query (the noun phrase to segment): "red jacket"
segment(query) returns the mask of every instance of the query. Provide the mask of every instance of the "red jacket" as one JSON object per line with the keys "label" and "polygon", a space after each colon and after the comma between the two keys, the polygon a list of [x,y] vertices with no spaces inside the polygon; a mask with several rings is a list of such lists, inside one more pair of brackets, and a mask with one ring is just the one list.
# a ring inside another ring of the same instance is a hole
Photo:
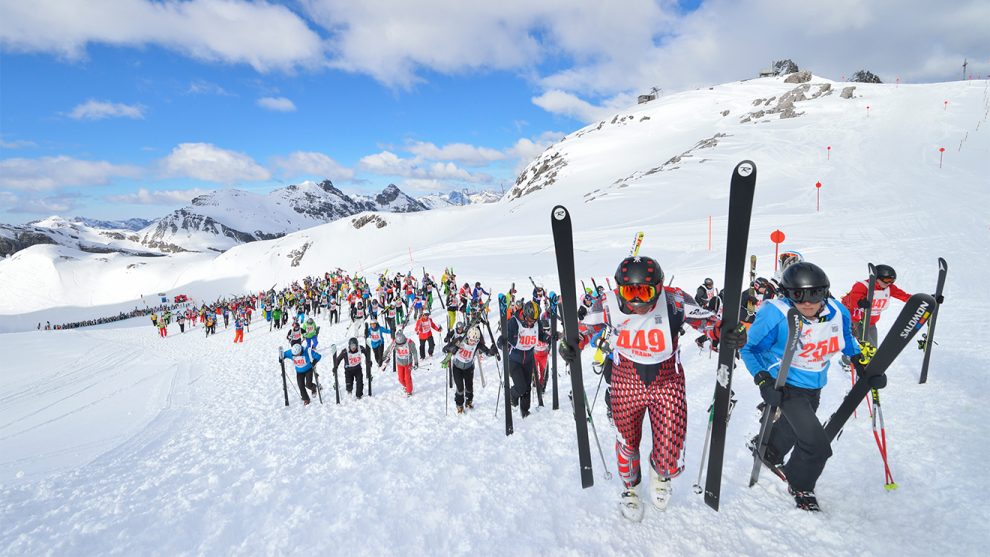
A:
{"label": "red jacket", "polygon": [[[879,320],[883,311],[887,308],[890,296],[905,302],[910,298],[910,294],[902,290],[894,284],[890,284],[885,290],[878,279],[875,289],[870,321],[870,325],[875,325]],[[867,298],[867,280],[855,282],[850,291],[841,301],[850,312],[853,322],[857,322],[863,320],[863,309],[858,307],[859,301]],[[889,295],[885,291],[889,291]]]}
{"label": "red jacket", "polygon": [[420,340],[424,340],[432,336],[432,330],[441,331],[440,327],[430,318],[426,316],[416,321],[415,328],[417,334]]}

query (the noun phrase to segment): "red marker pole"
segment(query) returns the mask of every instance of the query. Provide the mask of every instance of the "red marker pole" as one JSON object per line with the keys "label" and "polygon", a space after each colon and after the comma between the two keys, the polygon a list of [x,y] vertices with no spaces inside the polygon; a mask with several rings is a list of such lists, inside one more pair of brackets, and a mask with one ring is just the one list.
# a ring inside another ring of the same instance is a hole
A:
{"label": "red marker pole", "polygon": [[827,160],[830,160],[830,156],[831,146],[827,146]]}
{"label": "red marker pole", "polygon": [[775,245],[774,271],[776,271],[778,266],[779,252],[779,246],[785,239],[785,235],[781,230],[777,229],[770,234],[770,239]]}
{"label": "red marker pole", "polygon": [[867,117],[869,117],[870,111],[870,105],[867,105],[866,107]]}
{"label": "red marker pole", "polygon": [[945,111],[947,110],[947,106],[948,102],[946,99],[943,104],[943,110]]}
{"label": "red marker pole", "polygon": [[819,181],[815,184],[817,196],[817,212],[820,212],[820,193],[822,185],[823,184]]}
{"label": "red marker pole", "polygon": [[944,147],[940,147],[939,149],[940,155],[940,161],[939,168],[942,168],[943,157],[945,149]]}

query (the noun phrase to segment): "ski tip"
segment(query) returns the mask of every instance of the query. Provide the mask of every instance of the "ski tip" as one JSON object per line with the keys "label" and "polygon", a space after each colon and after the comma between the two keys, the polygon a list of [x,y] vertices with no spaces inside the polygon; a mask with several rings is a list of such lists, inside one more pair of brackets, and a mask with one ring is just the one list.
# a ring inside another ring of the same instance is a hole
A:
{"label": "ski tip", "polygon": [[897,483],[893,483],[885,484],[885,487],[884,485],[885,490],[890,491],[895,490],[899,487]]}
{"label": "ski tip", "polygon": [[551,215],[554,220],[561,221],[568,217],[568,210],[562,205],[556,205],[552,210]]}
{"label": "ski tip", "polygon": [[750,160],[744,160],[739,162],[735,168],[735,173],[744,178],[749,177],[756,173],[756,166],[754,162]]}

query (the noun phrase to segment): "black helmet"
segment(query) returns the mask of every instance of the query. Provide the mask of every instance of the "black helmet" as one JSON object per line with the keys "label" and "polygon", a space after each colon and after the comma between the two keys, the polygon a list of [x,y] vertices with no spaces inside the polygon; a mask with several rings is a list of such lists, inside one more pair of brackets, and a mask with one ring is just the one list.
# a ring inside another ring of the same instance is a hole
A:
{"label": "black helmet", "polygon": [[480,288],[481,286],[480,280],[479,282],[476,282],[475,285],[476,288]]}
{"label": "black helmet", "polygon": [[664,278],[664,274],[658,263],[653,258],[642,256],[624,258],[620,263],[615,273],[615,278],[620,301],[626,307],[636,313],[644,313],[653,307],[660,293]]}
{"label": "black helmet", "polygon": [[539,306],[534,302],[527,302],[522,306],[522,310],[520,313],[520,318],[528,324],[535,322],[539,316]]}
{"label": "black helmet", "polygon": [[813,263],[802,261],[791,265],[784,271],[780,282],[782,294],[793,302],[820,302],[828,298],[830,283],[828,277],[822,269]]}
{"label": "black helmet", "polygon": [[358,342],[357,338],[353,337],[351,337],[348,341],[348,348],[350,352],[356,352],[358,349]]}
{"label": "black helmet", "polygon": [[714,282],[712,278],[705,278],[703,282],[704,282],[705,287],[710,288],[714,287]]}
{"label": "black helmet", "polygon": [[889,279],[891,281],[896,280],[896,272],[890,265],[880,264],[875,266],[877,280],[885,279]]}
{"label": "black helmet", "polygon": [[455,324],[455,331],[458,335],[463,333],[465,328],[465,324],[463,322],[459,321]]}

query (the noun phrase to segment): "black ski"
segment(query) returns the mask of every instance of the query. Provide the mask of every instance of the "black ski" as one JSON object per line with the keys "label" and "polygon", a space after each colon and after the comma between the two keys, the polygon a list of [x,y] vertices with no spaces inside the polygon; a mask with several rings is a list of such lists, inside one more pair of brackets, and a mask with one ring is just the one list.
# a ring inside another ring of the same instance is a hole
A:
{"label": "black ski", "polygon": [[865,308],[860,337],[860,343],[867,342],[867,336],[872,316],[872,308],[877,278],[876,266],[872,263],[868,263],[868,271],[869,275],[867,286],[867,307]]}
{"label": "black ski", "polygon": [[[338,376],[336,365],[335,364],[333,369],[334,381],[334,387],[336,399],[336,404],[341,404],[339,387]],[[331,360],[335,360],[337,356],[337,351],[336,344],[331,344],[331,351],[333,355]]]}
{"label": "black ski", "polygon": [[278,348],[278,355],[282,378],[284,396],[285,400],[285,406],[289,406],[289,403],[287,389],[287,381],[284,363],[285,358],[284,353],[284,349],[281,345]]}
{"label": "black ski", "polygon": [[[551,214],[551,224],[554,241],[559,282],[561,289],[561,308],[563,312],[563,325],[566,342],[573,347],[578,345],[578,326],[577,311],[578,305],[575,276],[573,238],[570,215],[565,207],[558,205],[553,208]],[[580,358],[576,358],[570,368],[574,411],[582,487],[587,488],[593,486],[594,482],[589,441],[585,392]]]}
{"label": "black ski", "polygon": [[512,408],[511,403],[509,368],[508,334],[507,329],[507,306],[501,303],[505,296],[500,296],[500,336],[504,341],[502,348],[502,356],[505,414],[505,436],[513,434]]}
{"label": "black ski", "polygon": [[826,423],[825,430],[830,442],[836,438],[855,409],[870,390],[868,378],[885,372],[899,354],[921,327],[928,321],[937,305],[933,297],[928,294],[919,293],[911,296],[898,316],[889,332],[872,358],[864,371],[864,375],[858,379],[855,385]]}
{"label": "black ski", "polygon": [[[757,173],[755,163],[746,159],[736,165],[730,181],[730,188],[725,272],[723,287],[723,304],[722,331],[738,327],[743,278],[746,271],[746,254]],[[704,497],[707,504],[717,511],[719,507],[721,480],[726,434],[729,416],[732,372],[735,350],[721,350],[719,354],[714,401],[714,413]]]}
{"label": "black ski", "polygon": [[[930,359],[932,347],[934,343],[934,334],[939,304],[937,304],[932,313],[928,326],[928,330],[924,336],[925,350],[922,369],[920,377],[919,384],[924,384],[927,380]],[[936,291],[935,294],[936,299],[942,295],[947,273],[947,263],[944,258],[938,258],[939,267],[939,271]]]}
{"label": "black ski", "polygon": [[[785,385],[790,366],[799,344],[803,320],[799,311],[793,307],[787,312],[788,333],[787,340],[775,383],[775,390],[782,390]],[[750,488],[756,484],[759,478],[760,470],[765,457],[769,440],[769,434],[773,425],[773,417],[776,413],[778,406],[765,405],[763,412],[760,431],[755,448],[754,463],[749,484]]]}

